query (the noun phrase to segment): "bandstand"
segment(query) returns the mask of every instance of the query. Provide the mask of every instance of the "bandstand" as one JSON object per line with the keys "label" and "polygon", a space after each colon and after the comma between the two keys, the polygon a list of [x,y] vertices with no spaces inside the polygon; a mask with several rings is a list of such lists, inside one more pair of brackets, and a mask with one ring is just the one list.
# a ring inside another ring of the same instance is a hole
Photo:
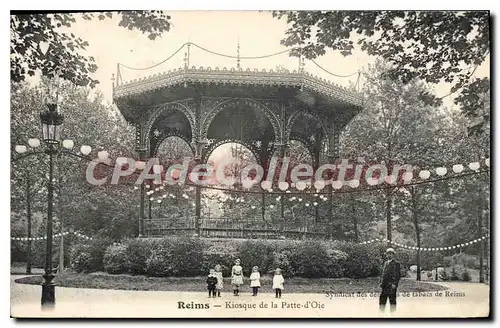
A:
{"label": "bandstand", "polygon": [[[302,69],[295,71],[254,70],[239,68],[188,67],[186,64],[183,68],[115,85],[113,92],[114,101],[127,121],[136,127],[136,148],[139,158],[145,160],[156,156],[160,142],[171,136],[177,136],[188,143],[194,157],[198,163],[206,162],[212,151],[224,143],[240,143],[251,151],[264,170],[273,156],[287,156],[290,143],[293,139],[302,143],[310,153],[314,163],[309,163],[315,168],[327,161],[331,163],[339,156],[339,135],[346,125],[362,108],[362,99],[357,93],[313,76]],[[271,238],[288,233],[289,238],[302,237],[298,231],[283,231],[276,233],[281,227],[262,225],[258,228],[247,229],[223,223],[211,226],[204,223],[204,216],[201,210],[203,186],[195,186],[194,216],[187,219],[183,230],[200,236],[241,237],[257,236]],[[141,188],[141,203],[139,229],[140,235],[145,236],[171,234],[175,229],[169,229],[169,218],[155,220],[164,220],[163,229],[155,230],[150,218],[146,219],[145,190],[144,184]],[[255,216],[255,220],[263,219],[265,214],[266,191],[262,190],[260,209]],[[326,226],[317,225],[316,229],[310,229],[310,235],[328,236],[330,232]],[[331,200],[323,203],[330,221],[334,219]],[[281,216],[283,217],[287,204],[281,198]],[[237,122],[241,129],[230,129],[233,122]]]}

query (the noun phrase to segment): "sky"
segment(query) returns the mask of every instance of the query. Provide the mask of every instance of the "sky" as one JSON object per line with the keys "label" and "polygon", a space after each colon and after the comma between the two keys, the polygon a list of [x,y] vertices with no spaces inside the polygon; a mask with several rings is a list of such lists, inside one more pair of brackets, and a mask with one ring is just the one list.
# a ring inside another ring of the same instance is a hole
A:
{"label": "sky", "polygon": [[[185,43],[189,41],[215,52],[236,56],[238,44],[240,44],[240,56],[258,56],[272,54],[285,50],[280,41],[285,35],[286,21],[273,18],[270,12],[248,11],[168,11],[171,18],[171,30],[156,40],[149,40],[147,36],[136,30],[131,31],[118,26],[119,18],[115,16],[111,19],[86,21],[77,16],[77,21],[71,28],[71,32],[89,42],[86,54],[94,57],[99,68],[94,77],[100,81],[99,87],[108,102],[112,100],[112,74],[116,75],[118,63],[135,68],[142,68],[154,65],[168,58]],[[358,50],[350,56],[344,57],[338,52],[330,51],[315,61],[329,72],[340,75],[348,75],[361,70],[376,59]],[[131,70],[121,66],[120,72],[123,80],[127,81],[182,67],[187,47],[185,47],[168,61],[154,68],[146,70]],[[189,66],[204,67],[236,67],[236,59],[221,57],[190,46]],[[241,60],[241,68],[275,69],[279,64],[290,70],[297,70],[299,66],[298,59],[289,57],[287,53],[263,59],[251,59]],[[357,75],[347,78],[335,77],[323,71],[310,61],[306,61],[305,70],[313,74],[343,86],[356,82]],[[451,85],[443,83],[435,86],[436,96],[443,96],[449,93]],[[489,59],[476,70],[475,77],[489,76]],[[453,107],[452,96],[444,99],[445,106]]]}

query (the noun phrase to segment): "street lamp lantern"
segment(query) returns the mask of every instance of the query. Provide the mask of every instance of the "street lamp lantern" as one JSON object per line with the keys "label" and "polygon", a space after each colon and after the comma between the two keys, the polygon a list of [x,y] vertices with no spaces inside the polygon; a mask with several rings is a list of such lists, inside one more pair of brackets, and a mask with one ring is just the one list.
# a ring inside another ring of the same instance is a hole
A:
{"label": "street lamp lantern", "polygon": [[63,115],[57,112],[57,104],[53,103],[47,104],[48,109],[40,114],[42,125],[43,140],[48,144],[59,144],[61,140],[60,139],[60,128],[62,124],[64,119]]}

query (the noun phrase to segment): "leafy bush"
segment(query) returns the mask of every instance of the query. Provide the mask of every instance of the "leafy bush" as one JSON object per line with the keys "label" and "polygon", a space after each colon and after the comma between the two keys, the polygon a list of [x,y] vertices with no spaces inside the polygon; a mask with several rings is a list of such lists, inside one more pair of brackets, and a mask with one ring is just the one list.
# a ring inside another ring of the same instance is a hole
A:
{"label": "leafy bush", "polygon": [[92,265],[91,246],[87,244],[78,244],[71,248],[71,263],[70,261],[71,266],[76,272],[81,273],[85,273],[92,272]]}
{"label": "leafy bush", "polygon": [[467,282],[471,281],[471,277],[470,273],[466,270],[464,270],[461,274],[460,280],[462,281],[466,281]]}
{"label": "leafy bush", "polygon": [[106,250],[103,260],[104,264],[104,268],[108,273],[115,274],[125,273],[128,272],[127,250],[127,246],[122,244],[116,244],[108,246]]}
{"label": "leafy bush", "polygon": [[223,276],[225,277],[230,276],[232,266],[234,265],[234,261],[237,257],[233,254],[213,253],[203,253],[202,258],[201,266],[200,271],[201,269],[201,274],[208,274],[210,269],[215,269],[215,265],[220,265],[222,269]]}
{"label": "leafy bush", "polygon": [[459,277],[457,272],[453,266],[451,274],[449,278],[450,281],[456,281],[460,280],[460,277]]}
{"label": "leafy bush", "polygon": [[146,261],[146,275],[153,277],[162,277],[169,276],[169,272],[171,271],[170,266],[169,259],[170,253],[168,249],[159,248],[152,251],[150,257]]}
{"label": "leafy bush", "polygon": [[[72,250],[72,266],[79,272],[90,272],[102,270],[113,273],[145,274],[149,276],[191,276],[204,275],[217,265],[221,265],[224,277],[228,277],[236,257],[241,259],[245,275],[249,275],[251,268],[255,265],[259,266],[262,275],[272,272],[278,267],[282,269],[285,276],[318,277],[326,277],[337,278],[341,277],[360,278],[379,275],[384,259],[382,255],[386,248],[347,242],[300,241],[294,240],[249,240],[245,241],[233,240],[204,241],[187,237],[173,237],[174,238],[138,239],[124,240],[121,246],[109,246],[108,240],[96,240],[92,242],[75,246]],[[395,258],[402,263],[405,272],[410,262],[411,252],[398,251]]]}
{"label": "leafy bush", "polygon": [[327,267],[327,277],[334,278],[338,278],[343,277],[344,273],[343,267],[343,263],[345,263],[348,258],[348,254],[342,251],[338,250],[327,249],[327,253],[329,258],[329,261]]}
{"label": "leafy bush", "polygon": [[203,255],[203,244],[200,240],[187,237],[182,238],[162,239],[157,243],[153,243],[153,248],[149,257],[146,261],[146,272],[148,276],[195,276],[201,274]]}
{"label": "leafy bush", "polygon": [[104,271],[103,259],[106,250],[108,246],[112,244],[111,239],[105,238],[97,238],[90,241],[88,241],[82,244],[77,244],[72,247],[71,252],[71,265],[74,270],[78,272],[89,272]]}
{"label": "leafy bush", "polygon": [[380,275],[382,266],[384,261],[380,254],[380,251],[376,248],[370,246],[344,242],[336,244],[336,248],[346,253],[347,255],[346,259],[342,261],[343,273],[344,277],[357,278],[361,278]]}
{"label": "leafy bush", "polygon": [[328,276],[328,267],[330,263],[330,258],[325,247],[321,243],[312,241],[307,241],[297,246],[296,245],[291,253],[290,251],[290,259],[294,270],[296,274],[302,277],[312,278],[315,277],[324,277]]}
{"label": "leafy bush", "polygon": [[447,271],[443,271],[439,276],[440,279],[444,281],[446,281],[450,280],[450,278],[446,272]]}
{"label": "leafy bush", "polygon": [[[273,261],[271,267],[267,272],[269,273],[277,268],[281,268],[283,276],[295,276],[297,273],[292,265],[292,261],[291,259],[293,253],[288,249],[284,249],[280,251],[274,251],[272,255]],[[261,273],[266,273],[266,272],[261,272]]]}
{"label": "leafy bush", "polygon": [[239,256],[245,275],[250,275],[252,266],[258,266],[261,272],[267,272],[270,270],[272,270],[274,246],[271,242],[263,240],[248,240],[240,245],[239,244],[238,250]]}
{"label": "leafy bush", "polygon": [[208,273],[209,269],[214,269],[216,265],[220,265],[222,269],[223,276],[229,276],[231,269],[234,264],[234,261],[237,257],[237,249],[238,245],[232,240],[227,241],[220,241],[209,243],[207,241],[207,245],[204,245],[203,253],[202,257],[201,270],[202,273]]}
{"label": "leafy bush", "polygon": [[127,264],[129,273],[138,275],[141,274],[145,274],[147,266],[146,261],[151,255],[155,246],[160,242],[155,239],[130,239],[123,242],[126,246]]}
{"label": "leafy bush", "polygon": [[201,274],[201,264],[203,260],[203,244],[200,239],[194,238],[185,237],[172,240],[170,259],[172,268],[171,271],[171,275],[176,276],[195,276]]}

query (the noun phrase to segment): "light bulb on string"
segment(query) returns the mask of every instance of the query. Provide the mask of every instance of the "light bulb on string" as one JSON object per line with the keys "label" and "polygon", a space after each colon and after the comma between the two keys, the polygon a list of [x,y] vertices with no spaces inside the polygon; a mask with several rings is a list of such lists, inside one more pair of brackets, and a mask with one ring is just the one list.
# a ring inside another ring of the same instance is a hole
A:
{"label": "light bulb on string", "polygon": [[474,171],[477,171],[480,167],[480,163],[478,162],[473,162],[469,164],[469,168]]}
{"label": "light bulb on string", "polygon": [[436,174],[440,176],[442,176],[446,174],[447,173],[447,169],[444,167],[440,167],[436,169]]}
{"label": "light bulb on string", "polygon": [[419,172],[419,177],[424,180],[425,180],[429,178],[431,173],[429,173],[431,172],[427,170],[423,170]]}
{"label": "light bulb on string", "polygon": [[455,166],[454,164],[452,168],[455,173],[461,173],[464,169],[463,165],[459,164],[456,164]]}

